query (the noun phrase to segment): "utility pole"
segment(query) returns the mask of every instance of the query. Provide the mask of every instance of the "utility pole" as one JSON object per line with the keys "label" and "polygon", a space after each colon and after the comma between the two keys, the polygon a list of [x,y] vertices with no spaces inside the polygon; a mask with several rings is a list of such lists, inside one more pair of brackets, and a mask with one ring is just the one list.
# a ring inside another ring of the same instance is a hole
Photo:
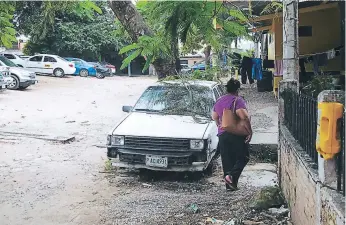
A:
{"label": "utility pole", "polygon": [[299,40],[298,29],[299,25],[298,14],[298,0],[283,0],[283,79],[287,79],[299,81]]}

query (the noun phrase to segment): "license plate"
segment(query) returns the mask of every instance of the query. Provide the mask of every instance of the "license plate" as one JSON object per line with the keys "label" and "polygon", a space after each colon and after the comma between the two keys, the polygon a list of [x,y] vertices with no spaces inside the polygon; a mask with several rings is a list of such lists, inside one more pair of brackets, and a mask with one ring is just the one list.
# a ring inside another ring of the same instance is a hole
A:
{"label": "license plate", "polygon": [[147,154],[146,159],[146,165],[148,166],[157,167],[161,167],[166,168],[168,165],[168,159],[167,157],[153,156],[148,156]]}

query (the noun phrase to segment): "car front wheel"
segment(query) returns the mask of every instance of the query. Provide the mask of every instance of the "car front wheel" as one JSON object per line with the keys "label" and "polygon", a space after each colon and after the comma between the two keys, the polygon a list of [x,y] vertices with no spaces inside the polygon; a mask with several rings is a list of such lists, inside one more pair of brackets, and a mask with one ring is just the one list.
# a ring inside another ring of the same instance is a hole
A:
{"label": "car front wheel", "polygon": [[57,77],[61,77],[60,78],[65,76],[64,70],[60,68],[57,68],[53,71],[53,75]]}
{"label": "car front wheel", "polygon": [[97,73],[96,76],[96,78],[100,79],[104,79],[105,77],[106,76],[100,73]]}
{"label": "car front wheel", "polygon": [[79,73],[80,76],[83,77],[87,77],[89,74],[88,70],[84,69],[81,69]]}
{"label": "car front wheel", "polygon": [[11,90],[17,90],[19,87],[19,80],[17,76],[13,75],[10,76],[13,78],[13,81],[9,84],[7,88]]}

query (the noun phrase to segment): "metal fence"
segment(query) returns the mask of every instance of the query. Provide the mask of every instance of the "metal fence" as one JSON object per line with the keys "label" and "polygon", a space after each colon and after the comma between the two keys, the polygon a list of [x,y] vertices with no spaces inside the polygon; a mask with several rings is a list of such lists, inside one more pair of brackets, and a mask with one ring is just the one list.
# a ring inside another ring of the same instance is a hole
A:
{"label": "metal fence", "polygon": [[317,169],[318,155],[316,148],[317,120],[318,116],[318,105],[317,100],[311,97],[288,90],[287,90],[281,95],[284,100],[284,119],[286,127],[288,128],[295,139],[296,139],[303,149],[310,157],[315,163],[314,167],[315,166]]}
{"label": "metal fence", "polygon": [[342,120],[340,122],[340,127],[339,125],[340,130],[341,148],[341,150],[337,157],[337,189],[338,191],[343,193],[344,197],[345,195],[345,114],[344,112]]}

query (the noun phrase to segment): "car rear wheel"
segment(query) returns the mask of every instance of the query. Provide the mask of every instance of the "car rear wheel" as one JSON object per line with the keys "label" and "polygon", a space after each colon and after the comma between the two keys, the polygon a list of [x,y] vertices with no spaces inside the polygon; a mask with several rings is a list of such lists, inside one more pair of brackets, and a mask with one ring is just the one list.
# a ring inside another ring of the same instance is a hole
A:
{"label": "car rear wheel", "polygon": [[60,77],[60,78],[65,76],[64,70],[60,68],[56,68],[55,70],[54,68],[53,74],[54,76],[59,77]]}
{"label": "car rear wheel", "polygon": [[87,77],[89,74],[88,70],[84,69],[81,69],[79,73],[80,76],[83,77]]}
{"label": "car rear wheel", "polygon": [[13,78],[13,81],[9,84],[7,88],[11,90],[17,90],[19,87],[19,80],[17,76],[13,75],[10,76]]}

